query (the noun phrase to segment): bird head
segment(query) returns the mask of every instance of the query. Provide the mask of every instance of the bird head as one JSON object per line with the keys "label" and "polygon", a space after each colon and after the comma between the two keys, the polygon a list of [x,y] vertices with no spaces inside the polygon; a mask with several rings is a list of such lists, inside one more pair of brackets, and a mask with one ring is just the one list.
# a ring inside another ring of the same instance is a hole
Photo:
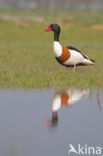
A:
{"label": "bird head", "polygon": [[49,27],[46,29],[45,28],[45,32],[47,32],[52,31],[56,33],[60,33],[61,30],[59,25],[57,24],[52,24],[47,26]]}

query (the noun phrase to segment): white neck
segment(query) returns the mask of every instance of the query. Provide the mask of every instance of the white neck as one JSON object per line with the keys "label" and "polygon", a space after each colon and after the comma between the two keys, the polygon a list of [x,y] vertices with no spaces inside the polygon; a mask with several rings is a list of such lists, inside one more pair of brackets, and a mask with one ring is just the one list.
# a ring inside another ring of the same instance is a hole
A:
{"label": "white neck", "polygon": [[53,43],[53,47],[54,53],[56,57],[60,57],[62,54],[62,48],[61,44],[57,41],[54,41]]}

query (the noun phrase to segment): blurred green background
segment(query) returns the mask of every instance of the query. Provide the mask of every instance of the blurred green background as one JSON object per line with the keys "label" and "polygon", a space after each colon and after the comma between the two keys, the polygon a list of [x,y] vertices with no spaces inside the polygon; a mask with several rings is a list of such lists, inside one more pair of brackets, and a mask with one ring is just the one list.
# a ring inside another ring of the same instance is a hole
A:
{"label": "blurred green background", "polygon": [[[103,0],[63,0],[65,1],[59,0],[21,0],[0,0],[0,87],[46,87],[65,86],[69,85],[74,86],[78,86],[97,87],[95,86],[103,87]],[[86,67],[79,67],[75,73],[69,67],[68,69],[58,64],[54,58],[53,49],[52,51],[53,33],[45,33],[44,30],[50,23],[58,23],[62,29],[60,41],[63,44],[67,45],[71,45],[79,49],[88,56],[96,61],[95,65]]]}

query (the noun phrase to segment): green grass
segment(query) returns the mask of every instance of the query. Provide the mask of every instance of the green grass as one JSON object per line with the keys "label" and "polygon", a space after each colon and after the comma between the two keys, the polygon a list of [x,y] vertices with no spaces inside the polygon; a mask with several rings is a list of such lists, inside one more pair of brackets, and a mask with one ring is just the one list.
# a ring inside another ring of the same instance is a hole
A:
{"label": "green grass", "polygon": [[[0,87],[42,87],[69,86],[77,86],[94,87],[98,86],[103,88],[103,26],[102,11],[92,12],[87,13],[85,10],[85,12],[81,12],[67,13],[69,12],[62,13],[58,12],[55,18],[54,13],[46,15],[41,13],[29,12],[20,13],[14,12],[13,16],[14,15],[25,16],[29,15],[31,19],[31,17],[36,17],[38,16],[43,18],[43,21],[39,22],[35,22],[26,20],[21,20],[15,21],[11,20],[5,21],[2,18],[0,21]],[[68,69],[58,64],[54,58],[54,55],[52,49],[53,33],[45,33],[44,30],[48,24],[56,22],[62,26],[62,30],[60,42],[67,45],[72,45],[76,47],[82,51],[96,61],[95,65],[91,66],[83,67],[78,67],[77,71],[73,72],[69,67]],[[8,15],[8,12],[1,11],[0,16],[4,15]],[[13,14],[9,12],[10,16]]]}

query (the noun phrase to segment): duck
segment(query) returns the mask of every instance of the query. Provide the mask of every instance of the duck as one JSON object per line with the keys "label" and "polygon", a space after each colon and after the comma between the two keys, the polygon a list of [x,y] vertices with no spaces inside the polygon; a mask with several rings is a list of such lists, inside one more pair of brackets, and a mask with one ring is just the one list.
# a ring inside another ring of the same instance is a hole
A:
{"label": "duck", "polygon": [[62,65],[66,67],[72,67],[75,72],[76,67],[79,66],[84,66],[93,65],[95,61],[92,59],[91,59],[80,51],[80,50],[77,49],[72,46],[61,45],[61,42],[60,44],[59,39],[61,31],[61,27],[57,24],[50,24],[46,30],[45,28],[45,32],[50,32],[50,31],[54,32],[54,36],[53,49],[55,56],[56,61]]}

